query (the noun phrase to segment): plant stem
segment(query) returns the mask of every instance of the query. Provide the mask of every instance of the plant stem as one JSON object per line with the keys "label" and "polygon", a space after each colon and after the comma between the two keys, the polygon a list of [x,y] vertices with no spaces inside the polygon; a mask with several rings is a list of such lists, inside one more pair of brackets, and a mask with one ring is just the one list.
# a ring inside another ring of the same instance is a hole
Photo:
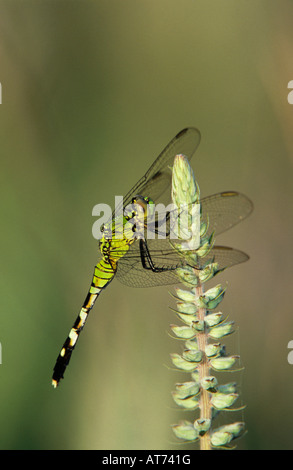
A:
{"label": "plant stem", "polygon": [[[198,368],[200,383],[206,377],[210,375],[210,370],[205,352],[208,342],[207,327],[205,326],[203,331],[198,333],[197,341],[198,347],[203,353],[203,358]],[[212,418],[212,409],[209,396],[209,392],[201,387],[199,407],[200,409],[200,419],[207,420]],[[209,431],[200,437],[200,450],[211,450],[210,435]],[[206,314],[206,308],[198,308],[198,320],[204,322]],[[204,293],[203,285],[200,282],[196,289],[196,294],[197,298],[201,297]]]}

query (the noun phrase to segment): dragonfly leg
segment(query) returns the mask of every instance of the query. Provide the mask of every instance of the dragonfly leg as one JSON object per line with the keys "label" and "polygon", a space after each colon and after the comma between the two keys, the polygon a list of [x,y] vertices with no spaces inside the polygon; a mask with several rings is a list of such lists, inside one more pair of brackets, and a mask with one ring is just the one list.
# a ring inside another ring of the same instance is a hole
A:
{"label": "dragonfly leg", "polygon": [[167,237],[170,235],[170,230],[166,231],[166,226],[164,227],[164,231],[160,231],[159,228],[160,227],[167,222],[171,221],[170,220],[170,212],[168,211],[165,218],[160,220],[156,220],[155,222],[150,222],[152,223],[148,224],[148,229],[150,230],[157,235],[159,235]]}
{"label": "dragonfly leg", "polygon": [[166,271],[169,268],[163,267],[159,268],[155,266],[152,260],[146,241],[142,239],[140,239],[140,250],[141,262],[144,269],[147,269],[157,273]]}

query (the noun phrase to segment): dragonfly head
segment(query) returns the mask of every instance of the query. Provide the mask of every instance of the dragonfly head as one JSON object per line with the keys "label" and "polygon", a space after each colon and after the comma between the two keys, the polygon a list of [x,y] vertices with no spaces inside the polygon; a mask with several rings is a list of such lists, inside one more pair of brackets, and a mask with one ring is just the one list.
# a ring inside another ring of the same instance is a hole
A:
{"label": "dragonfly head", "polygon": [[154,201],[149,197],[145,197],[138,195],[136,195],[136,196],[132,198],[132,204],[137,204],[141,206],[145,211],[149,205],[154,205]]}
{"label": "dragonfly head", "polygon": [[151,198],[138,195],[132,198],[132,203],[134,207],[138,206],[136,210],[136,214],[132,214],[132,218],[134,215],[138,216],[143,210],[143,214],[144,222],[146,222],[147,217],[152,218],[153,215],[155,210],[155,204],[154,202]]}

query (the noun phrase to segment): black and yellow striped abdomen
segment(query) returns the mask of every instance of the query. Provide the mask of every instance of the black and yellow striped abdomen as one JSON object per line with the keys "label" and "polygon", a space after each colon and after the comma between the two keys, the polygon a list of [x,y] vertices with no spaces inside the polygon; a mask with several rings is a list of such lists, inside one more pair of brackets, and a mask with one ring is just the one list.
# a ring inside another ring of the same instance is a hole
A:
{"label": "black and yellow striped abdomen", "polygon": [[52,381],[52,385],[56,388],[63,377],[66,368],[68,364],[73,350],[88,317],[88,315],[101,291],[111,282],[115,275],[117,268],[117,264],[113,260],[109,261],[102,259],[95,267],[94,273],[90,289],[84,303],[74,324],[61,350],[56,362],[54,369]]}

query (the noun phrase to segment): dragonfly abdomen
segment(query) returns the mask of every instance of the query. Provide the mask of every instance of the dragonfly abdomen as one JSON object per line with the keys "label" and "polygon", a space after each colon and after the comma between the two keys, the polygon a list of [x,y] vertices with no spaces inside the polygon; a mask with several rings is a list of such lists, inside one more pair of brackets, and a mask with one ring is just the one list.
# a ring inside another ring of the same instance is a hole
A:
{"label": "dragonfly abdomen", "polygon": [[56,362],[54,369],[52,380],[52,385],[56,388],[63,377],[67,366],[69,363],[71,356],[81,332],[84,327],[90,311],[92,309],[97,298],[105,287],[109,284],[115,275],[117,266],[104,259],[96,265],[90,289],[78,316],[65,342],[64,343]]}
{"label": "dragonfly abdomen", "polygon": [[111,259],[111,261],[105,258],[100,261],[96,266],[94,272],[92,283],[90,288],[89,293],[94,294],[105,288],[114,277],[117,269],[117,263]]}

